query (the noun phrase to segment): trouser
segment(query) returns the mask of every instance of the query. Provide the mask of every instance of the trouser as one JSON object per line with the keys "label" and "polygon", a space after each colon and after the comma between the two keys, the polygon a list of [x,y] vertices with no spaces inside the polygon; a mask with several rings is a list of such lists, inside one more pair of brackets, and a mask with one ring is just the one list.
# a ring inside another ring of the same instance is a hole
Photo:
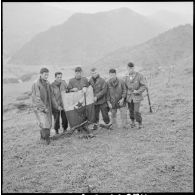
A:
{"label": "trouser", "polygon": [[129,103],[128,102],[128,106],[130,118],[131,120],[135,120],[139,123],[142,123],[142,119],[141,114],[139,110],[140,110],[140,102],[138,102],[134,103],[133,100]]}
{"label": "trouser", "polygon": [[107,102],[106,102],[102,104],[99,104],[95,105],[95,123],[98,123],[99,122],[99,118],[100,110],[102,115],[103,121],[106,123],[104,124],[109,124],[110,122],[109,113],[108,115],[109,109]]}
{"label": "trouser", "polygon": [[120,112],[121,123],[123,127],[124,126],[127,124],[127,112],[126,114],[127,110],[126,107],[120,107],[122,108],[114,109],[112,107],[111,111],[112,123],[114,127],[116,125],[117,127],[117,119],[116,118],[117,114],[117,110],[121,111]]}
{"label": "trouser", "polygon": [[53,112],[54,120],[54,129],[57,131],[60,127],[60,115],[62,115],[61,116],[62,122],[62,126],[65,131],[68,127],[68,123],[66,115],[64,110],[61,110],[61,114],[60,111],[55,111]]}
{"label": "trouser", "polygon": [[40,131],[41,139],[48,140],[50,136],[50,129],[42,128]]}

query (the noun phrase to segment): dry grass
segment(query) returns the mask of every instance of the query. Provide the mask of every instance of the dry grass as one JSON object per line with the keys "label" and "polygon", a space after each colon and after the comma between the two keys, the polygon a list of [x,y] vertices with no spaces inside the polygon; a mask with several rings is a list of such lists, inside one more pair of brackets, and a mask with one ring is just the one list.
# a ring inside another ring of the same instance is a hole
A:
{"label": "dry grass", "polygon": [[[165,75],[160,73],[153,78],[150,90],[154,113],[150,114],[146,97],[141,106],[144,128],[140,130],[134,129],[118,129],[111,131],[100,129],[95,132],[96,137],[91,139],[79,139],[74,133],[71,137],[52,141],[49,146],[42,144],[39,139],[39,130],[35,120],[33,113],[22,115],[22,113],[8,112],[4,114],[3,129],[3,192],[87,192],[193,192],[193,158],[192,153],[193,149],[192,98],[192,74],[189,72],[183,74],[183,69],[178,69],[174,72],[174,76],[167,88],[166,84]],[[13,119],[7,120],[5,119],[13,116]],[[190,64],[187,68],[191,68]]]}

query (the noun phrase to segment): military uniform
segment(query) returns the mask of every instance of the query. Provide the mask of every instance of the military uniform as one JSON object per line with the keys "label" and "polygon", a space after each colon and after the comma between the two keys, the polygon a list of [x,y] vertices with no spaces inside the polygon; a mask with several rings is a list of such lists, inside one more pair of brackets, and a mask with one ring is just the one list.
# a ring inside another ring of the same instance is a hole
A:
{"label": "military uniform", "polygon": [[97,101],[94,103],[95,107],[95,123],[98,123],[99,121],[99,115],[100,111],[101,111],[103,119],[103,122],[104,120],[105,124],[109,124],[110,123],[110,119],[108,114],[109,110],[109,108],[107,102],[107,84],[105,80],[99,76],[95,79],[92,76],[89,81],[90,84],[93,88],[94,96],[97,97]]}
{"label": "military uniform", "polygon": [[[117,122],[116,118],[117,110],[120,110],[120,114],[121,120],[123,127],[126,127],[127,122],[126,111],[126,102],[125,102],[127,90],[126,91],[126,86],[124,81],[120,79],[116,78],[116,80],[110,79],[108,80],[107,85],[108,83],[107,101],[109,101],[111,103],[112,107],[111,111],[112,123],[113,127],[117,127]],[[123,97],[124,99],[123,105],[119,105],[119,99],[120,101]]]}
{"label": "military uniform", "polygon": [[[130,115],[130,119],[133,121],[135,120],[140,124],[142,124],[142,119],[140,111],[140,103],[143,99],[142,93],[144,92],[147,86],[146,85],[146,81],[143,76],[143,75],[137,72],[136,72],[132,75],[128,75],[124,78],[127,89],[127,95],[126,100],[128,103],[128,107]],[[137,90],[137,94],[133,93],[134,90]]]}
{"label": "military uniform", "polygon": [[[33,84],[32,89],[32,101],[34,109],[34,112],[36,116],[36,118],[40,128],[41,128],[40,132],[41,136],[41,139],[44,139],[49,143],[50,130],[52,126],[52,109],[58,109],[58,105],[56,103],[54,99],[54,97],[51,91],[51,88],[49,82],[40,78]],[[46,112],[46,110],[47,108],[48,112]]]}
{"label": "military uniform", "polygon": [[82,90],[84,86],[85,87],[88,87],[89,85],[88,79],[86,77],[82,77],[78,79],[76,77],[71,79],[70,80],[68,86],[68,90],[70,90],[74,88],[77,88],[78,90]]}

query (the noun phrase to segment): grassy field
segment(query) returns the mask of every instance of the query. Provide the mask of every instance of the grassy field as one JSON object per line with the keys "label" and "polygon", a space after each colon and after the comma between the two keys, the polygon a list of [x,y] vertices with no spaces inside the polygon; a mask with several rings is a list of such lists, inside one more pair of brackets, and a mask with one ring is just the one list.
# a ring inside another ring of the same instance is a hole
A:
{"label": "grassy field", "polygon": [[159,73],[153,77],[150,88],[151,101],[153,106],[153,113],[149,113],[149,109],[146,96],[142,104],[141,110],[143,118],[143,122],[144,128],[140,130],[136,128],[132,129],[123,129],[121,128],[110,131],[101,128],[94,132],[97,137],[90,139],[79,139],[76,133],[70,137],[52,141],[50,145],[44,145],[40,140],[39,128],[36,124],[34,113],[25,114],[16,110],[12,110],[4,113],[3,118],[3,192],[65,192],[142,192],[193,192],[193,104],[193,73],[192,62],[185,59],[181,64],[177,64],[169,85],[166,84],[168,79],[168,70]]}

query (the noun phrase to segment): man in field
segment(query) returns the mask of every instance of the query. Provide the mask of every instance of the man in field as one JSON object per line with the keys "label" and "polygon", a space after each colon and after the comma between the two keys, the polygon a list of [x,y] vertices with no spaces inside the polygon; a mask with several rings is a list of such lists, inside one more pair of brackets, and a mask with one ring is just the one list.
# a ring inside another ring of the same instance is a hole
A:
{"label": "man in field", "polygon": [[94,95],[95,113],[95,122],[94,129],[95,131],[98,127],[99,119],[100,110],[105,124],[104,126],[107,128],[110,128],[112,124],[110,123],[110,119],[108,114],[109,110],[108,104],[107,101],[107,84],[105,80],[99,76],[98,72],[97,72],[96,68],[92,68],[91,71],[91,77],[89,81],[89,82],[93,88]]}
{"label": "man in field", "polygon": [[[89,88],[89,83],[87,78],[82,76],[82,68],[80,67],[76,67],[75,70],[75,77],[69,80],[68,88],[69,92],[76,92],[80,90],[84,90],[83,91],[85,94],[88,86]],[[85,131],[86,132],[88,133],[88,137],[94,137],[94,135],[90,132],[89,128],[85,125],[80,126],[77,130],[80,132],[80,133]]]}
{"label": "man in field", "polygon": [[40,132],[41,138],[42,140],[46,140],[46,143],[49,144],[50,142],[50,130],[52,126],[52,107],[56,109],[57,110],[61,110],[61,107],[57,105],[54,99],[54,97],[51,91],[51,88],[49,82],[47,81],[49,74],[49,70],[46,68],[41,68],[40,72],[40,76],[38,80],[33,84],[32,89],[32,100],[34,108],[34,111],[40,128],[41,128]]}
{"label": "man in field", "polygon": [[60,72],[56,72],[55,75],[55,80],[51,85],[51,89],[55,99],[56,103],[60,109],[60,112],[57,108],[56,110],[54,107],[52,112],[54,117],[54,128],[56,132],[56,134],[59,134],[60,122],[60,118],[61,116],[62,125],[64,133],[66,131],[68,127],[68,123],[65,112],[63,109],[63,104],[61,94],[62,91],[66,92],[68,91],[66,82],[64,81],[66,80],[62,80],[62,73]]}
{"label": "man in field", "polygon": [[143,99],[142,93],[146,90],[146,81],[143,76],[143,75],[137,72],[136,73],[134,69],[134,65],[131,61],[127,66],[128,72],[128,76],[125,76],[125,82],[127,89],[127,95],[126,100],[128,103],[128,107],[130,115],[130,118],[132,122],[131,124],[131,128],[135,127],[135,119],[137,123],[138,121],[138,128],[141,129],[142,127],[142,119],[140,111],[140,104]]}
{"label": "man in field", "polygon": [[109,77],[110,77],[107,83],[108,85],[107,100],[110,110],[111,108],[112,126],[115,130],[116,129],[118,128],[116,116],[117,112],[117,110],[120,110],[120,113],[122,125],[123,128],[126,128],[127,123],[126,108],[126,104],[125,100],[126,98],[126,91],[127,93],[125,82],[121,79],[118,78],[116,74],[116,70],[114,69],[110,69],[109,72]]}

